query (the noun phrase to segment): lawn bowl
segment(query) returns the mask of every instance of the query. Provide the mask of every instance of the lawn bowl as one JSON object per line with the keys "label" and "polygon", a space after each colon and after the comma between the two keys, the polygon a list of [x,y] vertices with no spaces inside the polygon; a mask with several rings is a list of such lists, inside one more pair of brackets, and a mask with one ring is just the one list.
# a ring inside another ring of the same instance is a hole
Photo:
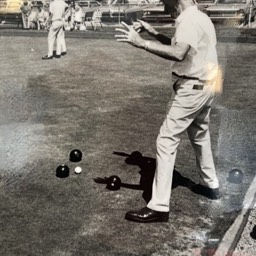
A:
{"label": "lawn bowl", "polygon": [[107,185],[106,187],[107,189],[115,191],[115,190],[119,190],[121,186],[121,180],[118,176],[114,175],[112,176],[110,176],[107,180]]}
{"label": "lawn bowl", "polygon": [[253,228],[251,233],[250,234],[251,238],[255,239],[256,241],[256,224]]}
{"label": "lawn bowl", "polygon": [[242,183],[244,175],[242,171],[239,169],[234,169],[229,172],[228,180],[230,183],[234,183],[237,184]]}
{"label": "lawn bowl", "polygon": [[56,176],[59,178],[65,178],[69,176],[69,167],[67,165],[61,164],[63,165],[58,166],[56,170]]}
{"label": "lawn bowl", "polygon": [[72,162],[78,162],[82,160],[82,153],[79,149],[75,149],[70,152],[69,160]]}

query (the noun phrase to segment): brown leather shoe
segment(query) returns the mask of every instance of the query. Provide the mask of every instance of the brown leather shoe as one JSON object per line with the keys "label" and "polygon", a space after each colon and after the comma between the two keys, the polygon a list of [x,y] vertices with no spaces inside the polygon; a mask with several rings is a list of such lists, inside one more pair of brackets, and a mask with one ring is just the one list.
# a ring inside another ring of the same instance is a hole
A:
{"label": "brown leather shoe", "polygon": [[192,192],[197,193],[195,194],[199,194],[208,198],[212,200],[216,200],[221,198],[221,194],[219,190],[219,188],[212,189],[212,188],[207,187],[200,184],[198,184],[196,185],[191,188]]}
{"label": "brown leather shoe", "polygon": [[143,223],[156,222],[168,222],[169,218],[169,212],[161,212],[150,209],[146,207],[138,211],[130,211],[126,213],[125,219],[131,221]]}

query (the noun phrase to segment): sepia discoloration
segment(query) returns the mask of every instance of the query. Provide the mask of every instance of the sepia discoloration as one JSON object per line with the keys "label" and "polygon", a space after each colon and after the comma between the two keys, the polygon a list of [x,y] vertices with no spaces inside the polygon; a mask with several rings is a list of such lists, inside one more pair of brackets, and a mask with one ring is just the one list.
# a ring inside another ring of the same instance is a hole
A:
{"label": "sepia discoloration", "polygon": [[[213,107],[211,127],[213,149],[217,162],[217,169],[224,195],[223,200],[218,203],[209,201],[191,192],[187,187],[177,186],[172,192],[170,223],[166,224],[134,225],[124,221],[124,215],[128,208],[144,203],[142,191],[123,187],[118,192],[106,191],[105,186],[94,182],[93,178],[114,175],[119,175],[125,183],[137,185],[149,166],[127,165],[124,157],[113,155],[113,150],[129,154],[137,149],[146,157],[154,158],[154,144],[158,129],[165,114],[165,107],[171,94],[170,83],[166,79],[169,73],[168,61],[141,53],[136,49],[118,44],[116,41],[74,38],[67,39],[70,50],[70,56],[46,64],[40,59],[45,50],[46,38],[38,37],[2,37],[0,42],[1,58],[0,104],[1,108],[1,141],[0,158],[1,162],[0,205],[1,245],[0,254],[5,256],[28,255],[121,255],[193,255],[202,251],[208,239],[220,239],[236,217],[241,208],[243,197],[254,175],[255,142],[254,138],[255,124],[254,88],[255,44],[219,43],[217,47],[220,65],[223,67],[224,79],[223,95],[217,98]],[[194,156],[186,135],[184,133],[180,146],[181,154],[177,154],[177,170],[184,176],[196,182]],[[66,163],[73,169],[75,164],[68,162],[68,154],[74,147],[82,150],[84,158],[81,164],[83,171],[79,176],[72,174],[68,179],[59,179],[55,177],[55,169],[59,164]],[[239,186],[230,185],[226,179],[231,168],[237,167],[243,170],[245,175],[244,183]],[[216,244],[212,243],[208,253]],[[144,94],[148,97],[137,97]]]}

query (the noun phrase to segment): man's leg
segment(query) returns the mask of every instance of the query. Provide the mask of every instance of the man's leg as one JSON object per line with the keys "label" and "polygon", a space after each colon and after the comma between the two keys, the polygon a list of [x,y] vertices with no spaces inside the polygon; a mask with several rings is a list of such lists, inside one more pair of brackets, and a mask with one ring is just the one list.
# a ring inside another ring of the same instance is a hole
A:
{"label": "man's leg", "polygon": [[[62,22],[60,21],[53,21],[48,34],[48,57],[53,56],[53,54],[54,44],[57,37],[60,29],[61,29]],[[58,45],[57,46],[58,48]]]}
{"label": "man's leg", "polygon": [[28,20],[27,15],[26,15],[22,13],[23,29],[24,27],[24,29],[28,28]]}
{"label": "man's leg", "polygon": [[194,85],[194,81],[182,81],[175,84],[177,90],[174,97],[171,102],[170,109],[162,126],[161,127],[157,140],[157,163],[155,175],[152,187],[152,197],[146,208],[144,208],[139,211],[129,211],[126,215],[126,219],[139,222],[144,222],[167,221],[169,212],[169,203],[171,195],[173,172],[177,149],[180,141],[180,134],[187,129],[201,110],[209,97],[207,93],[203,93],[198,91],[194,91],[193,87]]}
{"label": "man's leg", "polygon": [[187,130],[189,138],[193,147],[195,152],[201,180],[200,179],[200,184],[207,187],[214,189],[219,188],[219,182],[216,173],[212,152],[209,128],[210,114],[211,107],[210,105],[212,100],[210,100],[206,106],[205,106],[192,123]]}
{"label": "man's leg", "polygon": [[56,25],[56,21],[55,21],[51,24],[48,34],[48,54],[44,57],[41,58],[44,60],[54,59],[53,58],[53,50],[55,41],[58,31],[58,29]]}
{"label": "man's leg", "polygon": [[[172,106],[165,120],[161,126],[159,134],[157,138],[157,155],[156,170],[152,187],[152,196],[150,201],[147,206],[139,211],[131,211],[127,212],[125,218],[132,221],[139,222],[167,222],[169,218],[169,202],[171,194],[172,181],[173,175],[173,171],[176,155],[178,144],[179,146],[181,132],[184,131],[189,124],[186,125],[186,121],[178,118],[174,118],[176,110],[178,106],[173,102]],[[176,125],[179,123],[181,125]]]}
{"label": "man's leg", "polygon": [[30,29],[32,28],[31,22],[32,24],[30,16],[30,14],[27,18],[27,28]]}
{"label": "man's leg", "polygon": [[61,55],[61,52],[63,40],[64,33],[63,28],[60,28],[58,34],[57,33],[56,44],[56,55],[59,56]]}
{"label": "man's leg", "polygon": [[196,108],[192,111],[187,112],[186,108],[183,108],[182,104],[182,99],[176,96],[171,104],[171,107],[163,124],[160,129],[156,144],[157,148],[156,161],[157,162],[155,175],[152,188],[152,197],[150,201],[147,206],[149,208],[156,211],[169,212],[169,203],[171,195],[172,182],[173,176],[173,171],[177,152],[177,148],[180,142],[180,136],[182,132],[186,130],[188,126],[192,123],[195,116]]}
{"label": "man's leg", "polygon": [[61,27],[57,36],[57,44],[56,53],[59,57],[62,53],[66,53],[67,49],[66,48],[65,36],[64,25],[64,23],[62,27]]}
{"label": "man's leg", "polygon": [[[177,90],[173,100],[171,102],[171,106],[166,118],[160,130],[157,140],[157,164],[156,171],[152,188],[152,197],[146,208],[139,211],[131,211],[126,213],[126,219],[139,222],[164,221],[168,220],[167,216],[169,209],[169,202],[171,194],[173,171],[176,155],[177,148],[180,141],[180,134],[190,126],[197,117],[198,121],[212,101],[213,95],[211,89],[206,87],[202,90],[194,88],[195,82],[190,80],[184,82],[183,80],[175,84]],[[209,153],[204,152],[204,156],[209,160]],[[209,148],[210,144],[205,143],[204,147]],[[208,142],[207,135],[207,131],[205,138]],[[211,185],[217,187],[217,183]],[[207,117],[203,119],[207,121]]]}
{"label": "man's leg", "polygon": [[56,30],[53,26],[53,24],[52,24],[49,30],[48,37],[48,57],[53,56],[53,52],[55,40],[57,31]]}
{"label": "man's leg", "polygon": [[64,30],[63,33],[62,46],[61,52],[64,53],[68,52],[67,51],[67,49],[65,39],[65,30],[63,29]]}

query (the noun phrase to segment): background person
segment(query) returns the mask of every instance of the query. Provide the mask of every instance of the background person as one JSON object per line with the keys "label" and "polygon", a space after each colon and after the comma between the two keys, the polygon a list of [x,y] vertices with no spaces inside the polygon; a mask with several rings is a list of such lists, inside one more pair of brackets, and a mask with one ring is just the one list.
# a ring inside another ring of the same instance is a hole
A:
{"label": "background person", "polygon": [[64,21],[65,11],[68,6],[69,5],[64,2],[64,0],[54,0],[54,1],[50,3],[50,7],[49,8],[51,24],[48,35],[48,54],[44,57],[41,59],[46,60],[53,59],[53,50],[55,41],[56,41],[56,54],[54,57],[59,58],[63,55],[66,54],[66,47],[64,31]]}
{"label": "background person", "polygon": [[32,2],[31,10],[29,15],[28,18],[28,28],[31,29],[35,29],[37,26],[37,21],[38,11],[38,7],[34,4],[36,3]]}
{"label": "background person", "polygon": [[83,21],[83,12],[81,7],[76,3],[75,4],[74,20],[74,30],[79,30],[81,25]]}
{"label": "background person", "polygon": [[29,27],[29,22],[28,18],[31,11],[31,6],[30,2],[29,2],[26,0],[24,0],[23,3],[20,8],[22,16],[23,27],[24,29],[28,29]]}
{"label": "background person", "polygon": [[64,26],[65,30],[71,30],[73,29],[72,18],[72,2],[67,2],[68,4],[68,8],[67,6],[65,11],[64,18],[64,24],[65,22]]}
{"label": "background person", "polygon": [[[169,218],[169,208],[172,184],[173,170],[181,133],[187,130],[188,135],[195,152],[201,183],[191,188],[194,192],[206,196],[211,199],[216,199],[220,198],[219,187],[219,182],[217,177],[212,154],[209,129],[209,119],[212,101],[213,101],[216,80],[218,76],[218,64],[216,46],[216,36],[214,27],[209,17],[200,11],[192,0],[163,0],[166,8],[172,14],[176,13],[179,9],[179,15],[176,20],[176,29],[174,37],[172,40],[158,32],[146,22],[140,21],[140,28],[135,28],[124,23],[125,29],[115,29],[123,34],[115,36],[119,42],[125,42],[166,59],[170,60],[172,73],[173,87],[171,106],[161,127],[158,135],[156,144],[157,148],[156,158],[157,162],[155,175],[152,188],[152,196],[147,206],[137,211],[131,211],[127,212],[125,217],[127,220],[145,223],[146,222],[167,222]],[[145,29],[148,33],[160,42],[145,40],[138,34],[136,30]]]}
{"label": "background person", "polygon": [[37,26],[38,30],[43,29],[47,28],[46,27],[46,23],[47,23],[49,18],[49,14],[47,10],[45,9],[48,7],[43,6],[45,7],[40,7],[38,8],[37,19]]}

